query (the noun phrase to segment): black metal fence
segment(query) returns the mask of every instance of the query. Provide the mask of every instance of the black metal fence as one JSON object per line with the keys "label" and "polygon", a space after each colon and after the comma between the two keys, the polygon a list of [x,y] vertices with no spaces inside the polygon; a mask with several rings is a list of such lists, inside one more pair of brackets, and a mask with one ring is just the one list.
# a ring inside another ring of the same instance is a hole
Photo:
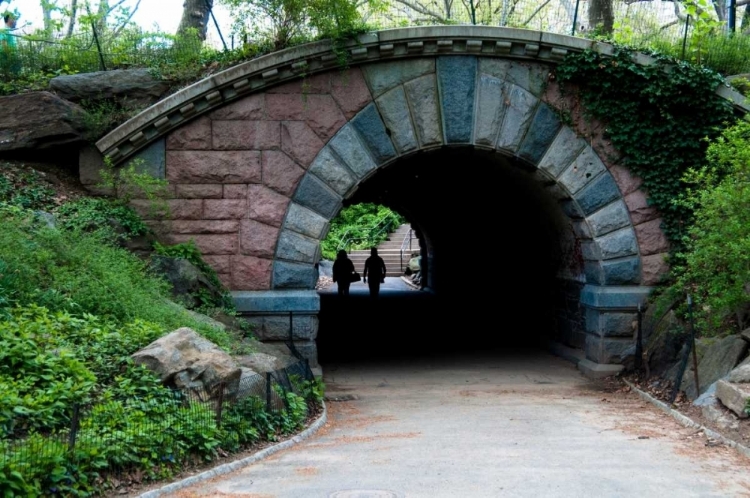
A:
{"label": "black metal fence", "polygon": [[77,405],[72,408],[68,427],[46,433],[32,433],[0,441],[0,488],[7,488],[5,496],[29,496],[28,487],[36,485],[34,494],[69,496],[73,489],[112,489],[169,475],[187,466],[230,453],[299,429],[307,418],[316,414],[320,407],[310,389],[314,378],[307,361],[300,359],[287,367],[269,373],[245,375],[235,382],[217,384],[209,389],[201,387],[161,391],[158,395],[134,396],[124,399],[110,399],[87,405]]}
{"label": "black metal fence", "polygon": [[[615,0],[595,3],[611,7],[601,11],[592,7],[595,2],[577,0],[512,0],[448,2],[428,2],[417,0],[391,0],[384,9],[362,11],[364,20],[372,30],[411,26],[465,24],[521,28],[582,37],[598,37],[645,50],[657,49],[682,58],[702,63],[721,62],[727,51],[737,51],[738,40],[747,38],[750,31],[750,12],[747,5],[736,6],[736,2],[713,2],[702,11],[692,2]],[[6,54],[0,68],[5,74],[23,71],[49,71],[86,72],[127,67],[152,67],[160,62],[179,65],[202,58],[199,40],[178,39],[168,34],[151,34],[132,29],[113,36],[108,34],[98,36],[94,29],[70,37],[43,39],[15,34],[17,48],[14,54]],[[235,47],[233,37],[224,50]],[[265,20],[258,20],[259,25],[269,23]],[[750,50],[741,50],[749,55]]]}

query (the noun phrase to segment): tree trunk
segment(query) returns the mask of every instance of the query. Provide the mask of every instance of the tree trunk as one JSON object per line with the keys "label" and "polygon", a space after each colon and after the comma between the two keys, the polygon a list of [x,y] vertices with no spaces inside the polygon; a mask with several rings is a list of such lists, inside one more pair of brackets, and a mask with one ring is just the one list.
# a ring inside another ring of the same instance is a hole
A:
{"label": "tree trunk", "polygon": [[72,35],[76,24],[78,4],[77,0],[71,0],[70,9],[70,16],[67,30],[66,34],[66,38],[70,38]]}
{"label": "tree trunk", "polygon": [[213,6],[213,0],[185,0],[183,7],[183,14],[177,32],[178,35],[185,35],[194,29],[198,37],[201,41],[205,41],[208,25],[209,16]]}
{"label": "tree trunk", "polygon": [[41,0],[41,5],[43,16],[44,33],[47,38],[51,37],[54,31],[54,27],[52,21],[52,11],[55,7],[53,2],[49,0]]}
{"label": "tree trunk", "polygon": [[596,30],[601,34],[611,34],[613,31],[614,17],[613,4],[613,0],[590,0],[588,14],[590,30]]}

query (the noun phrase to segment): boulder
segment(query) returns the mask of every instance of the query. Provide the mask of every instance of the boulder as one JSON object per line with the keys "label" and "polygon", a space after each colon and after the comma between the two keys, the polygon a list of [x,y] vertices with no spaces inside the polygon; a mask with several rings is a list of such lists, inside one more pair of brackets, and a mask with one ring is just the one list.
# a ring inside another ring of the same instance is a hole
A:
{"label": "boulder", "polygon": [[720,380],[717,384],[716,396],[721,402],[725,406],[734,412],[740,418],[748,418],[748,414],[746,410],[750,396],[750,387],[746,384],[737,384],[731,383],[725,380]]}
{"label": "boulder", "polygon": [[[729,374],[744,356],[748,348],[748,343],[736,334],[714,341],[707,349],[699,361],[698,371],[701,390],[698,392],[695,387],[693,368],[687,368],[682,380],[681,388],[690,399],[694,399],[707,390],[710,385]],[[693,366],[690,360],[689,367]]]}
{"label": "boulder", "polygon": [[246,355],[235,357],[236,362],[243,367],[249,368],[261,373],[271,372],[278,370],[287,366],[287,363],[283,360],[271,355],[263,353],[251,353]]}
{"label": "boulder", "polygon": [[655,307],[650,307],[644,319],[644,347],[650,371],[653,375],[661,375],[672,367],[679,357],[679,353],[683,346],[686,336],[684,326],[673,311],[669,311],[657,321],[650,313],[654,313]]}
{"label": "boulder", "polygon": [[136,107],[147,107],[158,101],[169,89],[169,83],[155,78],[148,69],[127,69],[59,76],[50,80],[50,89],[59,96],[72,102],[104,100],[114,100],[121,104]]}
{"label": "boulder", "polygon": [[750,329],[745,329],[740,334],[743,339],[749,342],[750,342]]}
{"label": "boulder", "polygon": [[750,383],[750,361],[746,360],[730,372],[725,378],[726,381],[733,383]]}
{"label": "boulder", "polygon": [[703,407],[715,404],[717,402],[716,395],[716,389],[717,383],[715,382],[708,387],[699,397],[694,400],[692,404],[695,406]]}
{"label": "boulder", "polygon": [[210,393],[216,385],[222,383],[226,386],[236,386],[242,374],[240,367],[232,357],[217,346],[189,328],[180,328],[155,341],[131,356],[135,364],[143,365],[158,375],[163,383],[181,389],[187,388],[199,391],[204,390]]}
{"label": "boulder", "polygon": [[31,92],[22,94],[0,97],[0,108],[4,109],[0,116],[0,151],[12,151],[46,149],[83,142],[86,128],[84,121],[85,112],[77,105],[62,99],[48,92]]}
{"label": "boulder", "polygon": [[283,343],[266,343],[251,339],[246,339],[242,342],[256,353],[261,353],[275,357],[278,361],[279,368],[282,368],[297,362],[298,361],[292,354],[288,347]]}
{"label": "boulder", "polygon": [[739,422],[736,417],[726,411],[726,410],[718,401],[714,400],[712,403],[702,406],[701,411],[703,416],[721,430],[735,430],[739,428]]}
{"label": "boulder", "polygon": [[151,259],[151,269],[170,283],[172,288],[172,294],[175,300],[189,308],[196,308],[202,303],[198,296],[202,294],[209,296],[215,303],[221,299],[222,294],[221,290],[209,281],[200,269],[184,258],[174,258],[165,256],[155,255]]}

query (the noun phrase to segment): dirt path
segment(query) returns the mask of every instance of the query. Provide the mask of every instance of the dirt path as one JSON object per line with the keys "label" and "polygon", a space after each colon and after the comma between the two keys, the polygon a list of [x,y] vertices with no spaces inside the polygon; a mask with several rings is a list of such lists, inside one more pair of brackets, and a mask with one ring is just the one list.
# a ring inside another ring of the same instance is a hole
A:
{"label": "dirt path", "polygon": [[624,389],[586,381],[571,365],[550,355],[513,353],[509,355],[426,360],[398,363],[327,367],[326,379],[330,396],[357,395],[357,400],[329,403],[329,422],[320,434],[301,445],[232,474],[170,496],[306,497],[365,498],[388,497],[509,497],[570,496],[709,497],[750,496],[750,461],[728,448],[714,444],[692,429],[686,429]]}

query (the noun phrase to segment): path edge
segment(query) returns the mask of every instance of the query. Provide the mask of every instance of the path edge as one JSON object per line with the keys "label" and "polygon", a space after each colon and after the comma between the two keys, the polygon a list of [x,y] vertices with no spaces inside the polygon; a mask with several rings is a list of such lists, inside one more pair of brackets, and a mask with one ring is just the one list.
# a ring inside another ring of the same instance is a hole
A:
{"label": "path edge", "polygon": [[211,469],[164,486],[154,490],[148,491],[137,496],[137,498],[156,498],[168,493],[174,492],[185,488],[211,479],[218,476],[224,475],[243,468],[259,461],[281,451],[292,447],[308,439],[317,433],[327,421],[327,407],[323,401],[323,410],[321,416],[307,428],[302,432],[287,440],[259,451],[245,458],[228,463],[219,465]]}

